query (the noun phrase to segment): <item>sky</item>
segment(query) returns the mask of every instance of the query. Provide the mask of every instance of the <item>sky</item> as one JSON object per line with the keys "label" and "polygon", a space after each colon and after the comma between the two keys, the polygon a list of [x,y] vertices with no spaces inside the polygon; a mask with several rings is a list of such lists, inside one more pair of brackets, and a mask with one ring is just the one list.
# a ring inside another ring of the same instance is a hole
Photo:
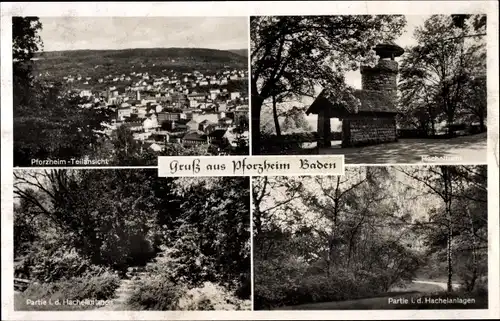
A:
{"label": "sky", "polygon": [[44,51],[54,51],[84,49],[119,49],[142,48],[175,47],[193,47],[225,50],[232,49],[241,49],[248,48],[248,17],[72,17],[67,17],[40,17],[43,27],[40,35],[44,44]]}

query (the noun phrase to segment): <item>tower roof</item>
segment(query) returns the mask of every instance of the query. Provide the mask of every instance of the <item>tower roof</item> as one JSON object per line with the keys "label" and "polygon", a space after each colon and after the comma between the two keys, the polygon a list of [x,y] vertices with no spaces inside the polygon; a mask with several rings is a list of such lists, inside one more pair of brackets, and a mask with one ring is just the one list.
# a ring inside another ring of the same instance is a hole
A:
{"label": "tower roof", "polygon": [[392,41],[388,41],[377,45],[374,49],[379,57],[382,58],[392,58],[400,56],[404,53],[404,49]]}

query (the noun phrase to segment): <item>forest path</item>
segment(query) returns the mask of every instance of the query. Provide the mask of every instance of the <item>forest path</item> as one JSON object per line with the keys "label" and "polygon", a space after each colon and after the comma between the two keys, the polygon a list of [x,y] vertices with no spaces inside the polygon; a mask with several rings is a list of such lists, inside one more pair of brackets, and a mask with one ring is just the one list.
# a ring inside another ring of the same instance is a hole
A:
{"label": "forest path", "polygon": [[[414,280],[411,282],[418,284],[425,284],[436,285],[440,287],[444,290],[447,290],[447,283],[445,282],[439,282],[427,280]],[[452,283],[452,287],[455,291],[456,290],[460,288],[460,284],[456,283]]]}
{"label": "forest path", "polygon": [[[414,280],[404,288],[400,288],[371,298],[367,298],[351,300],[314,303],[291,306],[281,307],[276,310],[360,310],[399,309],[405,305],[410,305],[411,299],[425,293],[430,293],[445,292],[447,288],[446,283],[427,280]],[[452,288],[456,289],[460,286],[454,283]],[[406,304],[393,302],[404,302],[405,298],[408,300]]]}
{"label": "forest path", "polygon": [[138,280],[146,275],[149,272],[146,272],[146,267],[129,267],[126,274],[127,278],[122,279],[119,287],[115,291],[115,296],[110,303],[103,307],[98,310],[113,311],[123,311],[130,310],[127,306],[127,302],[132,294]]}

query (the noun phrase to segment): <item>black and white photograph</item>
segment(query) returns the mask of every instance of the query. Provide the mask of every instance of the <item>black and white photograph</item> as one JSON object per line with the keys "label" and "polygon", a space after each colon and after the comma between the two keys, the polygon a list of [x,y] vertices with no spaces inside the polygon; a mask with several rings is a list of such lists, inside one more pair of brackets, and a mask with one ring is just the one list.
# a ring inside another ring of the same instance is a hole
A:
{"label": "black and white photograph", "polygon": [[251,101],[252,153],[263,155],[337,154],[344,155],[347,164],[411,164],[425,162],[485,163],[487,149],[486,14],[454,14],[449,15],[344,15],[322,16],[252,16],[250,28],[251,40]]}
{"label": "black and white photograph", "polygon": [[487,166],[438,166],[348,167],[344,176],[274,177],[253,177],[253,244],[254,310],[337,310],[488,309],[488,230],[487,199]]}
{"label": "black and white photograph", "polygon": [[14,167],[157,165],[157,156],[208,155],[249,155],[248,58],[248,17],[84,17],[72,16],[50,17],[12,17]]}
{"label": "black and white photograph", "polygon": [[158,178],[157,171],[148,169],[24,169],[14,171],[14,307],[16,311],[64,311],[99,310],[104,311],[251,310],[250,245],[250,202],[249,179],[244,177],[200,178]]}

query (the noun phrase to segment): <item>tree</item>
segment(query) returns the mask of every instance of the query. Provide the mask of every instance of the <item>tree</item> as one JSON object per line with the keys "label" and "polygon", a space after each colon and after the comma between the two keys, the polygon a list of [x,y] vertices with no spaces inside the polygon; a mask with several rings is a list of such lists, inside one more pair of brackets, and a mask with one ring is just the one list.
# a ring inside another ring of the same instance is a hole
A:
{"label": "tree", "polygon": [[470,115],[479,121],[480,132],[486,132],[487,104],[487,90],[486,77],[482,75],[478,76],[469,76],[465,85],[464,92],[464,98],[461,105],[464,113]]}
{"label": "tree", "polygon": [[12,17],[12,32],[13,62],[14,90],[18,89],[17,96],[15,93],[14,97],[22,98],[22,90],[31,85],[32,77],[32,65],[31,60],[34,56],[35,53],[42,49],[43,44],[38,32],[42,29],[42,25],[38,17]]}
{"label": "tree", "polygon": [[[481,16],[456,16],[434,15],[425,21],[424,25],[415,29],[415,37],[419,43],[415,46],[407,49],[407,53],[403,58],[401,65],[401,77],[402,105],[406,105],[418,115],[427,115],[433,127],[437,116],[444,114],[447,124],[452,125],[456,119],[457,112],[461,106],[461,102],[465,99],[465,90],[468,77],[479,74],[484,67],[485,59],[485,44],[478,40],[485,34],[481,32],[477,33],[478,28],[486,27],[481,22]],[[452,135],[452,128],[448,126],[448,134]],[[472,41],[465,42],[466,38]]]}
{"label": "tree", "polygon": [[[454,262],[458,252],[467,252],[472,255],[473,267],[471,276],[468,287],[471,291],[478,276],[478,261],[476,255],[480,242],[487,242],[483,234],[487,224],[487,219],[485,215],[486,195],[486,166],[432,166],[423,170],[415,169],[411,170],[405,169],[399,169],[405,174],[416,181],[417,186],[438,197],[441,201],[440,205],[432,210],[428,217],[428,221],[418,223],[419,231],[425,233],[428,246],[433,252],[445,249],[447,276],[447,289],[450,293],[453,289],[453,280],[456,276],[458,262]],[[458,271],[464,274],[463,269]]]}
{"label": "tree", "polygon": [[[400,34],[406,22],[404,16],[367,16],[345,15],[343,16],[317,16],[313,17],[293,16],[271,17],[267,16],[251,17],[250,25],[251,35],[251,101],[252,129],[259,129],[261,108],[265,100],[272,97],[288,91],[297,94],[314,95],[314,85],[328,86],[331,90],[334,98],[339,99],[346,88],[343,77],[344,72],[348,70],[354,70],[358,67],[356,62],[374,62],[374,52],[370,50],[379,42],[394,39]],[[252,130],[253,150],[258,154],[260,146],[260,130]]]}
{"label": "tree", "polygon": [[109,120],[110,112],[103,109],[93,109],[81,108],[82,98],[70,92],[59,82],[46,83],[32,76],[32,72],[34,65],[33,58],[35,54],[42,49],[42,41],[39,35],[42,25],[37,17],[13,17],[13,101],[14,123],[14,161],[16,166],[30,166],[33,159],[54,159],[67,160],[71,158],[81,158],[91,155],[96,148],[101,135],[97,132],[103,129],[100,123]]}
{"label": "tree", "polygon": [[250,246],[249,241],[250,235],[248,178],[227,178],[184,178],[176,181],[176,190],[181,200],[179,204],[180,213],[173,222],[168,234],[168,238],[172,243],[172,278],[177,281],[181,275],[185,283],[191,285],[198,285],[206,281],[212,281],[232,289],[241,291],[242,296],[249,297],[250,269]]}
{"label": "tree", "polygon": [[[65,236],[57,245],[73,248],[83,257],[89,259],[92,264],[111,267],[124,272],[127,264],[133,262],[137,264],[151,258],[157,250],[156,237],[159,232],[156,224],[156,201],[151,192],[151,180],[155,173],[150,171],[112,170],[106,171],[84,170],[79,171],[63,170],[45,170],[33,172],[15,172],[14,194],[23,202],[32,205],[35,215],[42,215],[44,219],[51,222],[57,235]],[[25,187],[35,189],[37,193],[33,193]]]}

